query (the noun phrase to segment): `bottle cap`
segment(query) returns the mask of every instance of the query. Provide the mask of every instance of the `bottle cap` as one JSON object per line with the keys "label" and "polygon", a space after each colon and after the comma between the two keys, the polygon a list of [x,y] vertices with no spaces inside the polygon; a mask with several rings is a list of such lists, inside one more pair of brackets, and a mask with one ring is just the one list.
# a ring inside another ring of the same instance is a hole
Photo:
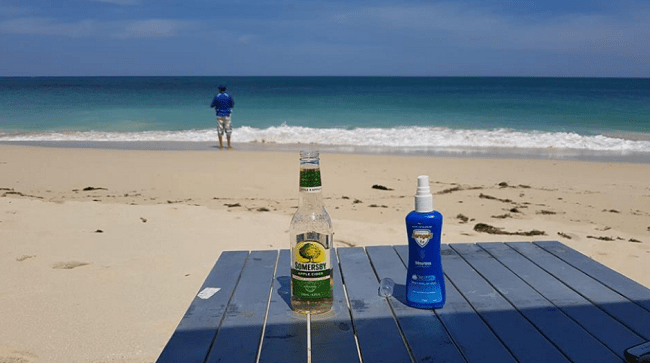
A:
{"label": "bottle cap", "polygon": [[433,211],[433,200],[429,185],[429,177],[425,175],[421,175],[423,176],[418,176],[418,180],[417,189],[415,196],[415,211],[422,213],[428,213]]}

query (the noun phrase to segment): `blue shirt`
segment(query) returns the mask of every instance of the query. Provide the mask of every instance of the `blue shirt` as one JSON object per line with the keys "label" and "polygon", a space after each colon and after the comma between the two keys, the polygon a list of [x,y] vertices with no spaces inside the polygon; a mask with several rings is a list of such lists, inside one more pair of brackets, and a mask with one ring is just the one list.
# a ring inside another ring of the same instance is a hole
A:
{"label": "blue shirt", "polygon": [[216,109],[216,116],[230,116],[235,103],[233,97],[226,93],[222,92],[215,96],[211,104],[211,107]]}

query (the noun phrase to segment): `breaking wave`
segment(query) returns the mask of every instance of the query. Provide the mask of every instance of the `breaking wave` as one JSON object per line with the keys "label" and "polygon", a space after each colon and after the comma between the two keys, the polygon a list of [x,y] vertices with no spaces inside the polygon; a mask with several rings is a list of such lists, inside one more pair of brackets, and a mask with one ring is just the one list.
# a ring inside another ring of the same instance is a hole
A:
{"label": "breaking wave", "polygon": [[[407,149],[456,148],[495,148],[556,149],[573,149],[589,151],[650,152],[650,140],[632,140],[624,138],[601,135],[582,135],[570,132],[521,131],[506,129],[485,130],[471,129],[456,129],[433,127],[361,128],[347,129],[335,128],[323,129],[282,125],[261,129],[245,126],[233,129],[233,139],[237,142],[289,144],[317,144],[337,146],[354,146]],[[0,141],[89,141],[96,142],[109,141],[113,142],[162,141],[202,142],[217,140],[218,136],[216,129],[204,129],[202,130],[122,132],[94,131],[9,132],[0,132]]]}

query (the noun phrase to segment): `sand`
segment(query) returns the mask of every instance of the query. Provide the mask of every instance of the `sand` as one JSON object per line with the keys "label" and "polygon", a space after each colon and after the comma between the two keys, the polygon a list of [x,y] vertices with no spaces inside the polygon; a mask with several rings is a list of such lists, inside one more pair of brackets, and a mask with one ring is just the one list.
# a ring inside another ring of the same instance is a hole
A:
{"label": "sand", "polygon": [[[31,362],[154,362],[222,250],[280,249],[288,246],[288,225],[297,205],[298,154],[294,151],[163,151],[59,148],[0,145],[0,362],[26,363]],[[396,244],[405,244],[404,217],[412,208],[417,175],[429,174],[436,208],[445,216],[443,243],[490,241],[524,241],[557,240],[650,288],[650,164],[551,160],[467,158],[365,154],[321,154],[325,204],[334,222],[336,247]],[[477,225],[500,234],[475,231]]]}

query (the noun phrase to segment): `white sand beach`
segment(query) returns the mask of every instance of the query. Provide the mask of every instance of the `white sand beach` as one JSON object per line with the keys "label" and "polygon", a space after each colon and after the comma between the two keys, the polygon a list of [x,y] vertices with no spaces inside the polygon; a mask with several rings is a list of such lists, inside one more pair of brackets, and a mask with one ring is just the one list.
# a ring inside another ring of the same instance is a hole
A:
{"label": "white sand beach", "polygon": [[[222,251],[288,248],[288,224],[298,202],[298,153],[279,151],[164,151],[36,147],[0,144],[0,362],[26,363],[37,362],[62,363],[154,362]],[[336,247],[406,244],[404,217],[412,209],[417,175],[429,175],[436,209],[445,216],[442,243],[557,240],[650,288],[650,164],[537,159],[477,158],[321,153],[324,201],[334,223]],[[500,232],[493,234],[474,230],[478,223],[493,227],[482,230]]]}

